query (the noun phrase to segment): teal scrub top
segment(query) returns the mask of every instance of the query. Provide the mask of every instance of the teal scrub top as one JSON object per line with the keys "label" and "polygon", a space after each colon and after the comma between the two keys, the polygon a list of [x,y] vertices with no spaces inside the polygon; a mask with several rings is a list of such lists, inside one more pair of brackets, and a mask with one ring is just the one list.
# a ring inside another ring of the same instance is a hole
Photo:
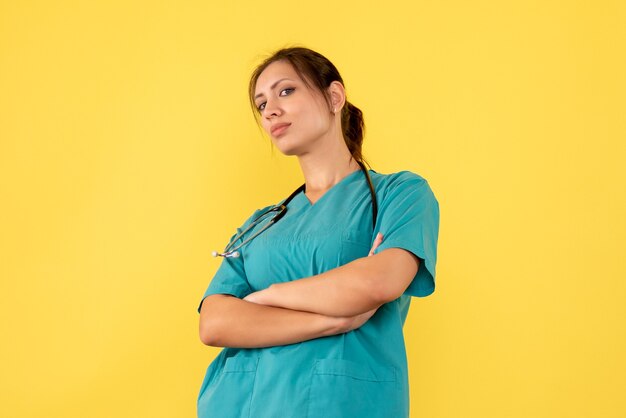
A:
{"label": "teal scrub top", "polygon": [[[401,297],[380,307],[370,320],[358,329],[342,334],[286,345],[261,348],[225,347],[209,366],[201,386],[197,402],[198,418],[224,418],[247,417],[260,418],[281,417],[315,418],[354,417],[383,417],[396,418],[409,416],[409,394],[407,362],[402,328],[408,312],[411,296],[424,297],[434,292],[439,222],[439,205],[427,181],[419,175],[406,171],[385,175],[369,170],[379,205],[376,230],[372,229],[372,206],[370,192],[363,172],[359,170],[348,175],[330,189],[312,205],[302,191],[290,202],[285,216],[240,249],[241,257],[224,259],[202,298],[214,294],[226,294],[241,298],[255,291],[265,289],[273,283],[290,281],[316,275],[367,255],[378,231],[385,236],[376,253],[392,247],[407,249],[421,260],[417,274]],[[243,230],[268,207],[256,211],[237,232]],[[258,224],[250,233],[263,226]]]}

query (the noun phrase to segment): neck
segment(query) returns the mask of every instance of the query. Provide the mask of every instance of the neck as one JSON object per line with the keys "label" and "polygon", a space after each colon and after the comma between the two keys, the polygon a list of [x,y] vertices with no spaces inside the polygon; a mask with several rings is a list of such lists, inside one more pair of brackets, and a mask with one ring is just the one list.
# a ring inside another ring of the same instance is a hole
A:
{"label": "neck", "polygon": [[299,157],[299,162],[305,179],[306,191],[307,195],[311,193],[316,194],[325,192],[340,181],[345,177],[355,171],[360,169],[359,164],[352,157],[344,143],[342,143],[336,149],[330,150],[319,150],[315,153],[308,153]]}

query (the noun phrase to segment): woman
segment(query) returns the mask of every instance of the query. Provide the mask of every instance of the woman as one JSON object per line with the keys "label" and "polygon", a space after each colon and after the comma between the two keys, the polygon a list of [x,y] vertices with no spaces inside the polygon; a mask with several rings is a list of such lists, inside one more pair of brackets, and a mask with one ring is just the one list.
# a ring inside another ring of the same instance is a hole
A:
{"label": "woman", "polygon": [[361,111],[347,101],[343,81],[334,65],[321,55],[304,47],[278,50],[253,72],[248,89],[256,117],[281,153],[297,156],[306,183],[278,205],[257,210],[232,237],[221,265],[200,302],[200,339],[207,345],[225,347],[208,368],[198,398],[198,417],[409,417],[408,373],[402,328],[412,296],[427,296],[433,292],[439,219],[439,205],[425,178],[407,171],[386,175],[365,169],[361,152],[364,126]]}

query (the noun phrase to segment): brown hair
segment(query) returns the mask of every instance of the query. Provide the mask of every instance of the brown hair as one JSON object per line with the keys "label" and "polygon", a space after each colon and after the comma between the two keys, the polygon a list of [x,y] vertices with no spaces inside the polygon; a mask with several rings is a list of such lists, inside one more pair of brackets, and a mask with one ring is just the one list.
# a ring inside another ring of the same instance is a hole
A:
{"label": "brown hair", "polygon": [[[289,62],[307,87],[319,90],[325,97],[330,109],[332,105],[330,96],[327,89],[334,80],[344,84],[343,80],[335,66],[324,56],[310,49],[302,47],[292,47],[280,49],[264,60],[252,73],[249,84],[249,100],[257,122],[260,113],[255,104],[254,97],[257,80],[261,74],[271,63],[282,60]],[[362,148],[363,136],[365,128],[362,111],[346,100],[345,104],[341,111],[341,123],[344,140],[353,158],[359,162],[363,162]]]}

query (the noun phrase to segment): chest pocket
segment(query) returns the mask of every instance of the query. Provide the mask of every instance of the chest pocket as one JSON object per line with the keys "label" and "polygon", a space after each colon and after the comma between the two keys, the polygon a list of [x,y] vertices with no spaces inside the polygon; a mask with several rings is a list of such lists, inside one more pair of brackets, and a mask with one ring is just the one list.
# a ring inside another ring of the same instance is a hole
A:
{"label": "chest pocket", "polygon": [[347,229],[343,231],[341,245],[341,258],[342,264],[352,261],[357,258],[364,257],[368,255],[373,239],[372,232],[358,229]]}
{"label": "chest pocket", "polygon": [[266,288],[275,282],[283,282],[316,275],[348,263],[369,253],[372,237],[371,231],[367,231],[355,229],[346,229],[342,231],[326,230],[308,234],[278,236],[269,234],[259,237],[252,241],[246,250],[245,269],[249,283],[253,290],[258,290]]}

